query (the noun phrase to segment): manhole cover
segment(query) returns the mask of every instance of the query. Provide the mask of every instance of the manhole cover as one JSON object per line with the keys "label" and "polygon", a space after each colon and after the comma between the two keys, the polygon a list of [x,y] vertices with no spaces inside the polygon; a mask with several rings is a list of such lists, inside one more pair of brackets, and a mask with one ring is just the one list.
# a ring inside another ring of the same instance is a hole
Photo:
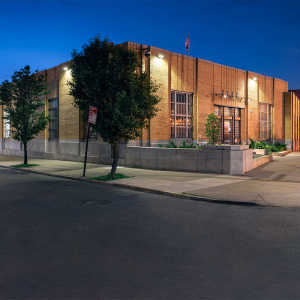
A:
{"label": "manhole cover", "polygon": [[97,201],[97,200],[95,201],[88,201],[84,203],[87,205],[104,205],[109,204],[112,202],[108,200],[101,200]]}

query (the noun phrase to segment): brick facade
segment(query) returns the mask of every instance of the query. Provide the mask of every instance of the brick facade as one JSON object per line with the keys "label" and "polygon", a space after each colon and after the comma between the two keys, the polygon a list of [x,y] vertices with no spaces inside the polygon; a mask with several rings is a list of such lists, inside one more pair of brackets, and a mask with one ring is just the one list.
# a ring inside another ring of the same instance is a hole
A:
{"label": "brick facade", "polygon": [[300,90],[292,90],[284,94],[284,121],[285,137],[285,141],[291,150],[295,151],[300,150]]}
{"label": "brick facade", "polygon": [[[152,55],[148,58],[141,54],[142,69],[149,72],[152,79],[160,85],[157,95],[161,97],[161,101],[158,105],[159,111],[156,117],[150,121],[150,130],[143,130],[142,138],[136,141],[130,141],[131,145],[155,146],[166,143],[171,139],[171,91],[189,92],[193,94],[193,132],[192,140],[196,142],[206,142],[205,127],[207,116],[214,111],[214,106],[240,108],[240,138],[239,143],[248,143],[249,139],[260,140],[260,103],[270,104],[270,140],[284,141],[286,136],[291,139],[285,119],[286,94],[288,90],[288,83],[283,80],[218,64],[201,59],[179,54],[155,47],[127,42],[122,44],[140,53],[144,52],[146,48],[150,49]],[[70,72],[64,68],[68,66],[67,62],[60,65],[44,71],[48,77],[47,88],[52,92],[45,97],[45,108],[48,113],[48,99],[58,98],[59,104],[59,140],[55,141],[48,140],[49,134],[47,129],[36,138],[42,144],[40,152],[69,155],[69,159],[83,155],[81,142],[84,137],[84,126],[78,109],[74,107],[72,98],[69,94],[69,88],[66,82],[70,79]],[[0,140],[3,141],[3,122],[0,122]],[[3,110],[0,106],[0,116],[4,115]],[[158,58],[159,54],[163,54],[163,58]]]}
{"label": "brick facade", "polygon": [[[202,140],[206,140],[205,133],[205,125],[208,114],[214,111],[214,105],[241,108],[241,142],[248,143],[250,138],[260,141],[259,132],[260,103],[266,103],[271,105],[271,135],[269,139],[273,140],[284,141],[284,117],[283,108],[284,98],[283,93],[288,91],[288,83],[282,80],[218,64],[212,62],[175,53],[162,49],[154,47],[150,47],[151,53],[150,62],[151,60],[150,69],[151,78],[162,85],[157,94],[162,98],[161,102],[158,106],[160,110],[158,114],[151,122],[150,137],[151,145],[155,145],[159,142],[166,142],[171,139],[170,100],[171,90],[193,93],[193,140],[197,141]],[[128,42],[129,47],[138,51],[148,46]],[[144,68],[149,71],[149,58],[143,57]],[[149,137],[144,131],[143,140],[147,140]],[[159,53],[163,55],[163,58],[158,58]],[[227,96],[223,97],[222,92]]]}

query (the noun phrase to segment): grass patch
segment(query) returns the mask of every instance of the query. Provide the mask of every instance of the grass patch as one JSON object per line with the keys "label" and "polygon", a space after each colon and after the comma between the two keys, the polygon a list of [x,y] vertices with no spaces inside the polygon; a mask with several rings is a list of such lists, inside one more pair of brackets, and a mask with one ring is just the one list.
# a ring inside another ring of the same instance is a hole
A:
{"label": "grass patch", "polygon": [[21,164],[17,165],[13,165],[10,167],[18,168],[29,167],[38,166],[40,165],[34,164]]}
{"label": "grass patch", "polygon": [[111,177],[111,174],[95,177],[90,178],[88,179],[103,181],[108,181],[122,179],[127,178],[131,178],[135,176],[126,176],[122,174],[116,173],[114,178]]}

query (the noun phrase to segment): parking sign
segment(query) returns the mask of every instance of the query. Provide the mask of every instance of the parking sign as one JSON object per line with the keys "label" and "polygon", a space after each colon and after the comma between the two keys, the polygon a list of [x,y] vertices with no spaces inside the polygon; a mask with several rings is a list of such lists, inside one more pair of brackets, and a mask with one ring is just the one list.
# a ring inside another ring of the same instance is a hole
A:
{"label": "parking sign", "polygon": [[96,124],[97,114],[97,108],[92,106],[90,106],[89,109],[89,117],[88,122],[94,124]]}

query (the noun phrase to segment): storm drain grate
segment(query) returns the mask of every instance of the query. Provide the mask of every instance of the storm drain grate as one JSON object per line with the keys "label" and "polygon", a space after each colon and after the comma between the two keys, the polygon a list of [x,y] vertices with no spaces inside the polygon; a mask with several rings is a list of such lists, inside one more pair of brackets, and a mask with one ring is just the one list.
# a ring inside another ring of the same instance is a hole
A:
{"label": "storm drain grate", "polygon": [[87,205],[106,205],[112,203],[111,201],[107,200],[97,200],[93,201],[88,201],[84,203]]}

